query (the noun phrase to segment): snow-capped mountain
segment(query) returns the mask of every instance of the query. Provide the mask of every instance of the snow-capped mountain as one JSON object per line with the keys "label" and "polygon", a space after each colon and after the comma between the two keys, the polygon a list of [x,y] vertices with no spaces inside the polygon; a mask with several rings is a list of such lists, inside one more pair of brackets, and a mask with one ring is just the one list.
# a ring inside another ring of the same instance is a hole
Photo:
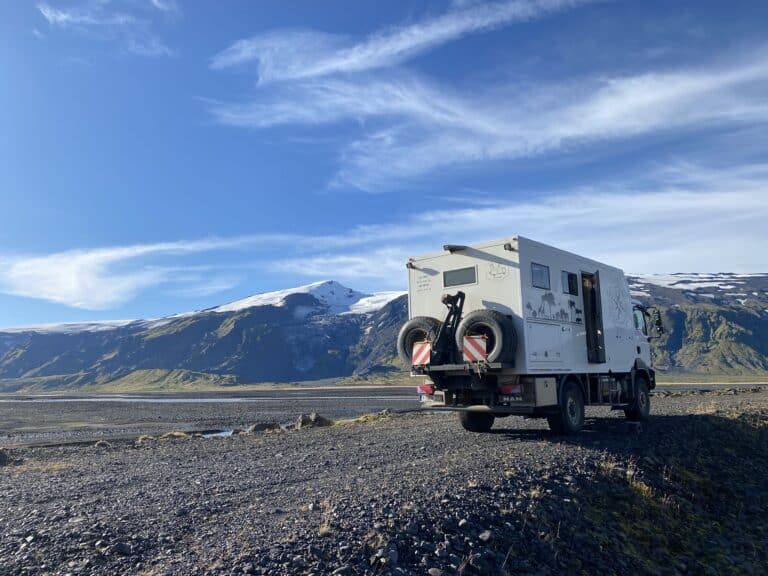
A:
{"label": "snow-capped mountain", "polygon": [[731,305],[746,305],[750,302],[761,304],[768,303],[768,274],[702,273],[679,273],[675,274],[659,274],[627,275],[631,295],[640,299],[649,298],[656,302],[670,304],[708,302]]}
{"label": "snow-capped mountain", "polygon": [[[291,289],[259,294],[213,308],[156,319],[35,326],[0,331],[0,390],[73,388],[95,384],[143,386],[150,380],[159,387],[184,385],[192,380],[229,386],[238,383],[301,381],[400,369],[395,348],[397,332],[407,317],[407,298],[401,292],[361,293],[329,280]],[[660,309],[668,332],[652,342],[657,368],[670,372],[747,374],[768,372],[768,274],[720,274],[629,275],[628,279],[633,297]]]}
{"label": "snow-capped mountain", "polygon": [[259,294],[210,309],[183,313],[159,319],[42,325],[0,330],[0,389],[15,389],[32,383],[36,386],[56,387],[101,383],[148,371],[173,371],[226,377],[226,381],[253,382],[303,380],[347,375],[380,367],[394,358],[394,338],[406,314],[403,292],[360,293],[333,281],[324,281],[292,289]]}
{"label": "snow-capped mountain", "polygon": [[128,327],[148,329],[158,327],[178,319],[202,314],[236,312],[256,307],[267,306],[283,307],[294,295],[308,295],[316,300],[308,310],[302,308],[298,309],[298,313],[310,313],[314,309],[321,309],[329,314],[370,314],[380,309],[393,300],[405,294],[405,291],[391,291],[369,294],[358,292],[335,281],[328,280],[284,290],[260,293],[216,307],[192,312],[185,312],[162,318],[141,320],[112,320],[69,323],[55,323],[6,328],[0,328],[0,334],[22,333],[26,332],[71,334],[81,332],[99,332]]}
{"label": "snow-capped mountain", "polygon": [[371,294],[365,294],[346,287],[335,281],[322,281],[291,289],[258,294],[217,307],[210,309],[214,312],[231,312],[257,306],[283,306],[289,296],[297,294],[309,294],[328,308],[328,312],[332,314],[342,314],[347,313],[362,314],[374,312],[382,307],[390,301],[406,293],[404,292],[383,292]]}

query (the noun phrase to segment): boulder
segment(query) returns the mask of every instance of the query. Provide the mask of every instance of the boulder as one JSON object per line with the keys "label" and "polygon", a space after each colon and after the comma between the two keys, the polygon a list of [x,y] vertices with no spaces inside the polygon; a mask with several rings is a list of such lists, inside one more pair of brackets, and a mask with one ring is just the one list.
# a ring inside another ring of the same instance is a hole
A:
{"label": "boulder", "polygon": [[333,425],[333,421],[314,412],[308,415],[302,414],[297,419],[295,427],[298,430],[303,428],[324,427]]}

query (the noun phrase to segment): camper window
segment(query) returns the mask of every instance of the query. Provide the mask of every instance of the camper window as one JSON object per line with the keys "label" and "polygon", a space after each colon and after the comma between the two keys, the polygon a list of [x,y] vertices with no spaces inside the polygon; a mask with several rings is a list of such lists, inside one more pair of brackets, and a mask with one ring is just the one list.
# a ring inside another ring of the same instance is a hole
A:
{"label": "camper window", "polygon": [[578,295],[578,279],[576,274],[565,271],[561,271],[562,286],[563,294]]}
{"label": "camper window", "polygon": [[471,284],[476,284],[476,267],[471,267],[447,271],[443,272],[443,279],[444,287],[448,287]]}
{"label": "camper window", "polygon": [[550,284],[549,267],[542,264],[532,263],[532,283],[533,287],[549,290],[550,288]]}

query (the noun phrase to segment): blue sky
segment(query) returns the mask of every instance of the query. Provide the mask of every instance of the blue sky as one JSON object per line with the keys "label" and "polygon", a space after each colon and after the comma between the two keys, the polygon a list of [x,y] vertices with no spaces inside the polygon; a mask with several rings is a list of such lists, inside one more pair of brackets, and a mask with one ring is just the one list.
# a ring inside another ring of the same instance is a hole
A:
{"label": "blue sky", "polygon": [[185,2],[178,0],[53,0],[0,3],[0,326],[93,319],[152,317],[211,306],[253,293],[333,278],[364,292],[405,288],[405,258],[450,243],[479,241],[518,233],[638,272],[767,272],[768,166],[768,5],[764,2],[596,2],[573,0],[366,2],[331,1]]}

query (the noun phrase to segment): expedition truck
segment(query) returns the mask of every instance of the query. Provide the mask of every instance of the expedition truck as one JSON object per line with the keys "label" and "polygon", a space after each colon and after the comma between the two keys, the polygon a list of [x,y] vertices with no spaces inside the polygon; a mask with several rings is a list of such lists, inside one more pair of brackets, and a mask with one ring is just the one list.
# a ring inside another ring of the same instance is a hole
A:
{"label": "expedition truck", "polygon": [[418,388],[424,408],[457,411],[463,428],[473,432],[489,432],[495,418],[513,415],[547,419],[552,432],[566,434],[578,432],[584,424],[586,405],[600,405],[623,410],[630,421],[646,420],[650,412],[650,392],[656,385],[649,344],[651,332],[662,333],[660,313],[633,302],[622,270],[523,237],[517,236],[469,246],[445,244],[443,252],[408,259],[407,266],[409,277],[409,319],[398,333],[398,353],[415,376],[426,378]]}

